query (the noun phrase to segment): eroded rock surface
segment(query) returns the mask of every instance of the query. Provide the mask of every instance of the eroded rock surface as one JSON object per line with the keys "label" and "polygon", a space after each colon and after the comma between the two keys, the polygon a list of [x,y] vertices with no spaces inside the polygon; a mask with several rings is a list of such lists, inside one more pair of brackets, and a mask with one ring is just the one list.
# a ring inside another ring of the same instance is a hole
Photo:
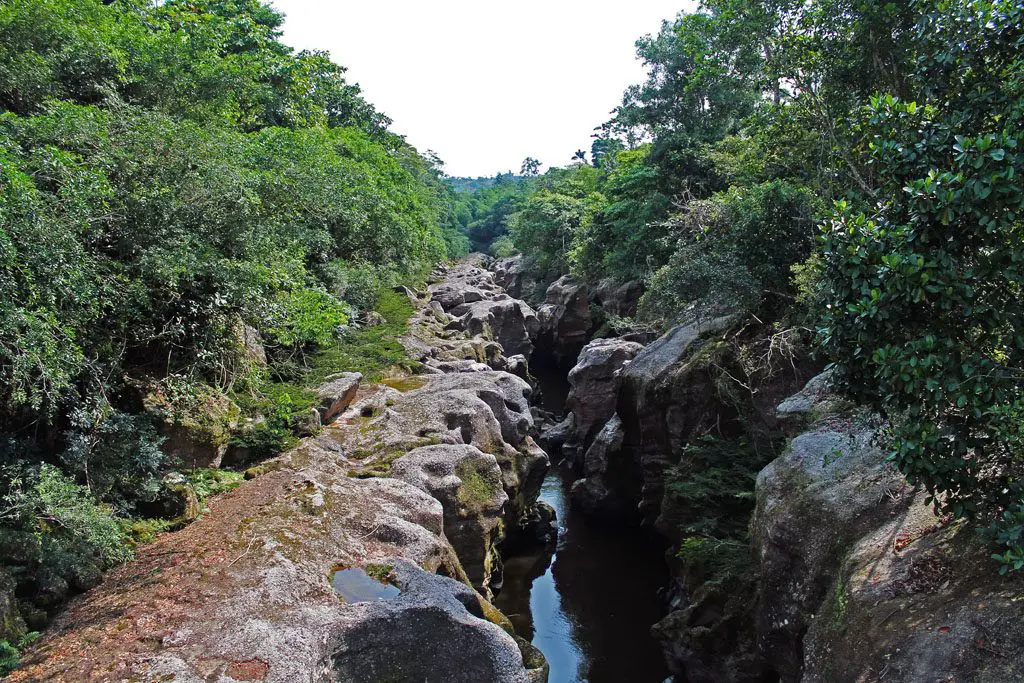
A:
{"label": "eroded rock surface", "polygon": [[630,518],[638,518],[648,525],[654,524],[660,514],[664,489],[663,476],[666,469],[677,460],[684,444],[695,435],[706,432],[727,410],[718,398],[707,370],[692,358],[702,342],[701,337],[724,329],[730,322],[729,317],[676,327],[640,351],[620,372],[616,411],[621,421],[621,454],[602,452],[600,462],[616,462],[616,467],[586,465],[589,473],[580,488],[588,492],[587,507],[596,510],[628,510]]}
{"label": "eroded rock surface", "polygon": [[502,473],[494,456],[484,453],[473,445],[453,445],[420,446],[397,460],[392,469],[392,476],[412,484],[428,493],[440,502],[444,510],[445,534],[455,549],[471,582],[485,590],[490,576],[501,570],[498,544],[502,538],[502,509],[509,499],[502,485]]}
{"label": "eroded rock surface", "polygon": [[539,327],[544,347],[554,358],[566,367],[572,367],[580,351],[589,340],[594,327],[589,287],[569,275],[565,275],[550,285],[547,290],[544,304],[538,309]]}
{"label": "eroded rock surface", "polygon": [[752,523],[753,547],[760,571],[759,599],[755,612],[760,649],[784,681],[959,680],[1012,681],[1024,677],[1024,581],[999,576],[987,550],[967,525],[936,517],[923,492],[915,489],[892,467],[873,439],[881,423],[833,400],[827,391],[827,377],[819,376],[780,406],[780,413],[813,416],[811,424],[791,441],[788,451],[761,471],[756,488],[757,505]]}
{"label": "eroded rock surface", "polygon": [[615,412],[618,394],[620,370],[636,356],[643,347],[639,343],[614,339],[596,339],[587,344],[580,353],[576,364],[567,376],[570,388],[565,407],[573,415],[571,435],[563,446],[563,455],[573,463],[589,448],[597,434]]}
{"label": "eroded rock surface", "polygon": [[447,270],[443,281],[430,287],[427,295],[429,299],[412,320],[410,333],[402,340],[411,357],[425,364],[429,370],[440,373],[474,371],[474,365],[485,365],[493,369],[514,370],[520,367],[520,361],[508,358],[518,356],[528,358],[533,350],[533,341],[539,329],[539,322],[535,311],[523,301],[509,296],[494,280],[493,274],[482,267],[482,258],[475,256]]}
{"label": "eroded rock surface", "polygon": [[[489,302],[494,313],[516,305],[477,265],[463,264],[425,296],[409,291],[419,305],[406,346],[424,352],[429,372],[443,373],[443,363],[454,363],[455,373],[394,378],[384,386],[358,387],[358,378],[345,375],[321,391],[326,427],[289,452],[256,468],[262,474],[213,502],[209,512],[189,526],[140,549],[138,559],[109,573],[103,584],[75,600],[9,680],[16,681],[100,680],[263,681],[423,681],[543,683],[547,666],[535,648],[513,635],[510,624],[473,586],[487,594],[491,581],[500,580],[500,558],[495,550],[507,527],[538,516],[536,497],[549,462],[531,437],[530,386],[522,378],[490,367],[519,367],[526,359],[508,360],[500,340],[519,339],[511,330],[528,325],[526,313],[511,325],[495,324],[467,335],[446,309]],[[359,567],[396,585],[402,592],[388,599],[348,604],[330,585],[336,569]],[[464,373],[460,361],[484,364]],[[466,321],[479,318],[473,311],[463,311]],[[443,342],[443,348],[428,346],[424,340]]]}

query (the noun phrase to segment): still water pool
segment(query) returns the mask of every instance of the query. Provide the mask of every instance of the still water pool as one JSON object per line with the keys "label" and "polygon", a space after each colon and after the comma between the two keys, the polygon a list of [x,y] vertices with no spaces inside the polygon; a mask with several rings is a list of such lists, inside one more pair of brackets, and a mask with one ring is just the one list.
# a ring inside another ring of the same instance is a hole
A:
{"label": "still water pool", "polygon": [[609,528],[587,520],[569,508],[568,497],[572,476],[562,468],[553,467],[543,484],[540,500],[552,506],[558,514],[559,536],[553,555],[540,549],[506,558],[503,587],[494,604],[511,618],[518,632],[543,651],[551,666],[549,683],[659,683],[668,677],[660,649],[648,630],[661,616],[661,603],[658,593],[668,580],[662,549],[635,529]]}

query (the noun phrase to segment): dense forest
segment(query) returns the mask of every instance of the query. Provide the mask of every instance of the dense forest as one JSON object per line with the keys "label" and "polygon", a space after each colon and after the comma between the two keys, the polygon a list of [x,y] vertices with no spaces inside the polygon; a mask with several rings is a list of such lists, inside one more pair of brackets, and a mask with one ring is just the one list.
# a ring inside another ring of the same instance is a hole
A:
{"label": "dense forest", "polygon": [[[95,583],[97,571],[130,556],[133,537],[168,525],[158,518],[161,476],[178,466],[162,450],[167,425],[184,426],[218,443],[271,453],[288,444],[310,402],[302,389],[319,353],[344,349],[352,369],[372,369],[398,353],[359,326],[368,311],[395,309],[391,286],[465,250],[465,238],[451,230],[451,194],[434,163],[387,130],[389,120],[371,106],[323,53],[296,53],[279,41],[282,16],[257,0],[117,0],[6,0],[0,3],[0,410],[0,553],[25,594],[40,595],[40,608],[59,603],[69,584],[80,589]],[[206,489],[215,488],[224,476],[203,479]],[[249,352],[255,340],[266,356]]]}
{"label": "dense forest", "polygon": [[[731,312],[757,324],[773,349],[808,347],[812,357],[833,366],[834,380],[852,400],[890,418],[887,447],[911,483],[926,486],[940,511],[971,519],[992,542],[1003,572],[1024,569],[1024,460],[1021,455],[1023,337],[1020,299],[1024,197],[1021,187],[1024,100],[1024,11],[1018,3],[933,0],[893,3],[824,0],[817,2],[707,0],[696,13],[682,14],[636,44],[650,77],[626,91],[622,103],[594,136],[590,159],[537,176],[497,182],[473,195],[468,228],[473,245],[501,256],[522,252],[527,268],[546,284],[568,272],[589,283],[607,277],[645,285],[636,319],[614,321],[622,328],[660,331],[684,321]],[[706,444],[700,463],[739,462],[741,466],[678,474],[677,489],[691,497],[702,487],[749,497],[755,473],[772,457],[744,455],[756,434],[731,445]],[[730,525],[715,517],[681,530],[691,548]],[[750,507],[726,502],[725,516],[742,528]]]}

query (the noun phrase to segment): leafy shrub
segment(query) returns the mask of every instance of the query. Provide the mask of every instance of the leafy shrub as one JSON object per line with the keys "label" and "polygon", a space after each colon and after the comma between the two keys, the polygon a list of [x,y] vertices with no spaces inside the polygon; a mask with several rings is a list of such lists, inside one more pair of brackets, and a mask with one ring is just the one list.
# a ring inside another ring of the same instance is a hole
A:
{"label": "leafy shrub", "polygon": [[86,487],[78,485],[53,465],[44,464],[36,471],[23,469],[19,472],[7,471],[7,491],[3,498],[4,510],[2,517],[6,525],[29,530],[43,545],[44,553],[68,555],[85,558],[95,558],[107,567],[130,559],[132,554],[119,522],[109,507],[98,504]]}
{"label": "leafy shrub", "polygon": [[[164,440],[157,432],[149,415],[133,415],[111,409],[107,406],[93,411],[79,409],[72,414],[73,428],[65,434],[67,447],[60,455],[60,460],[68,472],[72,473],[86,483],[91,494],[114,505],[121,512],[130,512],[134,503],[152,500],[159,489],[159,474],[167,462],[167,457],[160,447]],[[54,472],[46,470],[50,481]]]}
{"label": "leafy shrub", "polygon": [[347,309],[336,299],[325,292],[312,289],[302,289],[285,293],[280,300],[280,319],[267,328],[267,332],[273,340],[286,347],[301,347],[305,345],[328,345],[336,339],[341,327],[348,322]]}
{"label": "leafy shrub", "polygon": [[344,301],[359,310],[370,311],[376,306],[379,289],[391,283],[389,273],[382,271],[381,267],[370,262],[350,262],[343,260],[337,260],[329,264],[327,278],[331,293],[339,300]]}
{"label": "leafy shrub", "polygon": [[641,317],[674,319],[684,316],[727,310],[740,310],[776,315],[794,301],[794,287],[791,281],[791,267],[805,260],[810,254],[814,241],[814,219],[818,202],[808,189],[783,181],[771,181],[750,187],[735,187],[708,200],[698,200],[688,203],[682,212],[668,220],[669,231],[678,238],[678,245],[668,264],[656,272],[641,304]]}
{"label": "leafy shrub", "polygon": [[826,227],[824,250],[822,344],[835,364],[838,377],[853,396],[892,417],[893,458],[912,483],[924,485],[938,510],[989,522],[1006,552],[998,557],[1011,569],[1021,568],[1019,514],[1024,496],[1024,397],[1020,368],[1024,367],[1024,314],[1020,289],[1024,276],[1024,243],[1021,239],[1024,192],[1019,178],[1024,171],[1024,72],[1021,68],[1024,10],[1017,2],[926,2],[916,36],[920,56],[914,78],[914,99],[880,94],[865,108],[859,129],[861,146],[873,168],[877,189],[859,205],[840,201]]}
{"label": "leafy shrub", "polygon": [[506,234],[495,239],[491,246],[491,254],[496,257],[501,258],[511,257],[517,253],[515,244],[512,238]]}
{"label": "leafy shrub", "polygon": [[39,638],[39,632],[30,632],[25,634],[15,643],[11,643],[5,640],[0,640],[0,676],[4,676],[12,672],[17,665],[20,659],[22,650]]}

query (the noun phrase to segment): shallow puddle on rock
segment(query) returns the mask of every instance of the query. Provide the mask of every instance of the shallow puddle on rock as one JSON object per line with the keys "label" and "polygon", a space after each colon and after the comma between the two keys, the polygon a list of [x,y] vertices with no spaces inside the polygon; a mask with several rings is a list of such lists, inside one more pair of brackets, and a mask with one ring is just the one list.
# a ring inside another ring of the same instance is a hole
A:
{"label": "shallow puddle on rock", "polygon": [[399,588],[372,577],[363,569],[359,567],[336,569],[332,575],[331,582],[333,587],[344,600],[349,603],[355,603],[393,598],[401,593]]}

